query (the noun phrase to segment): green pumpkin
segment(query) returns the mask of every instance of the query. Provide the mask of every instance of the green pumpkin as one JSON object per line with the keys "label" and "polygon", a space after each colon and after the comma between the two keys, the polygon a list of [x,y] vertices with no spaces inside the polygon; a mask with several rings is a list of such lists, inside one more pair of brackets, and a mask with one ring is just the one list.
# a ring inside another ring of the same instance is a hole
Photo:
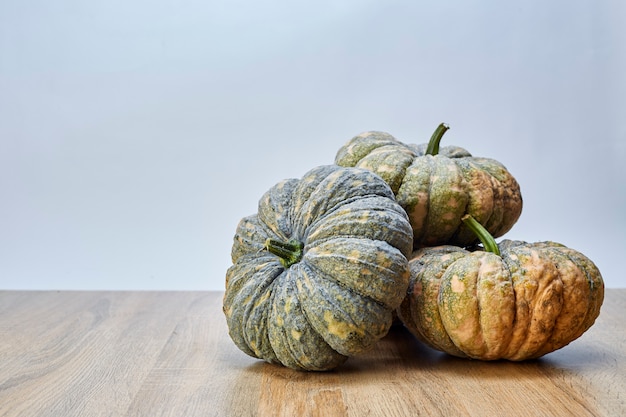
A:
{"label": "green pumpkin", "polygon": [[532,243],[504,240],[498,244],[476,220],[468,216],[464,220],[470,229],[475,230],[483,243],[485,249],[473,251],[450,245],[418,249],[410,261],[410,281],[407,296],[398,311],[398,317],[417,338],[434,348],[456,356],[484,360],[505,359],[515,361],[537,358],[565,346],[579,337],[592,326],[599,314],[604,295],[604,284],[600,272],[590,259],[579,252],[555,242]]}
{"label": "green pumpkin", "polygon": [[302,179],[289,179],[276,184],[260,199],[257,213],[241,220],[237,228],[231,253],[233,264],[227,271],[223,307],[231,338],[241,350],[251,356],[299,370],[328,370],[337,367],[349,357],[369,349],[387,333],[392,323],[393,313],[404,297],[408,284],[408,258],[412,250],[412,230],[406,214],[396,201],[390,188],[380,177],[368,170],[330,165],[316,168],[305,174]]}
{"label": "green pumpkin", "polygon": [[519,185],[515,179],[500,162],[488,158],[474,157],[465,149],[454,146],[439,147],[441,139],[448,127],[442,123],[433,134],[428,144],[415,145],[402,143],[387,133],[374,131],[362,133],[349,141],[337,152],[335,163],[341,166],[366,168],[373,171],[388,182],[401,206],[407,211],[413,229],[415,248],[448,244],[466,247],[476,242],[476,236],[462,224],[461,218],[467,213],[485,226],[493,236],[498,237],[509,231],[519,218],[522,210],[522,198]]}

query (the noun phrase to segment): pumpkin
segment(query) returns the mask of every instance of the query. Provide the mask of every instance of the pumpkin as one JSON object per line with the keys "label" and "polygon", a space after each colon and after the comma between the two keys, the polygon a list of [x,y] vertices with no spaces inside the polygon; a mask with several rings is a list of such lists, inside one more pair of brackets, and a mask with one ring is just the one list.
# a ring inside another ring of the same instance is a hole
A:
{"label": "pumpkin", "polygon": [[302,178],[281,181],[266,192],[260,200],[257,213],[242,219],[238,224],[231,252],[233,264],[227,270],[223,309],[232,340],[242,351],[251,356],[299,370],[328,370],[337,367],[349,357],[369,349],[387,333],[392,323],[393,313],[404,297],[408,284],[408,259],[412,250],[412,230],[406,214],[397,202],[388,184],[369,170],[326,165],[310,170]]}
{"label": "pumpkin", "polygon": [[353,138],[337,151],[335,163],[341,166],[366,168],[376,173],[388,182],[401,206],[407,211],[413,228],[415,248],[447,244],[467,246],[477,242],[476,236],[464,226],[461,218],[468,213],[485,226],[494,237],[502,236],[515,224],[522,211],[522,198],[519,185],[516,180],[502,164],[494,159],[474,157],[465,149],[455,146],[440,147],[441,138],[450,127],[441,123],[433,134],[428,144],[415,145],[402,143],[388,133],[375,131],[365,132]]}
{"label": "pumpkin", "polygon": [[504,240],[498,244],[482,225],[468,215],[463,221],[480,236],[484,247],[473,251],[450,245],[418,249],[410,261],[410,280],[407,296],[398,311],[398,317],[417,338],[434,348],[455,356],[486,360],[505,359],[515,361],[537,358],[565,346],[582,335],[592,325],[599,314],[604,295],[604,284],[600,272],[591,260],[579,252],[556,242],[542,242],[530,243],[519,241]]}

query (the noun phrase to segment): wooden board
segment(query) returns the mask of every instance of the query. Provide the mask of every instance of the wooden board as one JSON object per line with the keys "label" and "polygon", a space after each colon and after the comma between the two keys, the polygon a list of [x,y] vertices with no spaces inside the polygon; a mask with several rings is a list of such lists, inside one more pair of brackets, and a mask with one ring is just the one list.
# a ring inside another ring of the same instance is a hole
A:
{"label": "wooden board", "polygon": [[568,346],[534,361],[522,363],[473,361],[454,358],[424,347],[401,327],[396,327],[372,351],[349,360],[338,370],[322,373],[298,372],[251,358],[240,352],[230,340],[222,311],[222,292],[50,292],[0,291],[0,416],[70,417],[113,416],[185,417],[202,416],[418,416],[624,416],[626,410],[626,289],[609,289],[598,321],[588,332]]}

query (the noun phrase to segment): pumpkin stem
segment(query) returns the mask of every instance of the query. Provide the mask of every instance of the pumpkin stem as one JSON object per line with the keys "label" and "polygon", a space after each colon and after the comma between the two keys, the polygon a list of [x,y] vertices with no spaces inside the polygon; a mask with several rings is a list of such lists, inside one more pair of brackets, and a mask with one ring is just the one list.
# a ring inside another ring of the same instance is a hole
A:
{"label": "pumpkin stem", "polygon": [[441,123],[434,132],[429,141],[425,154],[428,155],[437,155],[439,152],[439,145],[442,138],[444,134],[450,127],[444,123]]}
{"label": "pumpkin stem", "polygon": [[490,252],[500,256],[500,251],[498,246],[494,238],[487,230],[487,229],[469,214],[465,214],[461,219],[466,226],[477,236],[483,245],[484,249],[488,252]]}
{"label": "pumpkin stem", "polygon": [[282,264],[287,268],[301,260],[303,253],[303,249],[304,245],[300,242],[296,240],[291,240],[288,242],[284,242],[274,239],[268,238],[265,243],[264,248],[273,254],[279,257]]}

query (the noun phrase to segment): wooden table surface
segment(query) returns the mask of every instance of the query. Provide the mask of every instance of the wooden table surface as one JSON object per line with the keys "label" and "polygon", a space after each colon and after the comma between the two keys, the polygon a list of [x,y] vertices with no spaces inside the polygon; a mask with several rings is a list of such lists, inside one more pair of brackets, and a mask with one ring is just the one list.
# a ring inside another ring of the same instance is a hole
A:
{"label": "wooden table surface", "polygon": [[222,292],[52,292],[0,291],[0,416],[67,416],[173,416],[177,417],[210,416],[452,416],[626,416],[626,289],[608,289],[599,319],[589,331],[568,346],[534,361],[522,363],[470,361],[451,357],[423,347],[401,327],[395,327],[372,351],[349,360],[338,370],[322,373],[304,373],[259,361],[240,352],[230,340],[221,308]]}

